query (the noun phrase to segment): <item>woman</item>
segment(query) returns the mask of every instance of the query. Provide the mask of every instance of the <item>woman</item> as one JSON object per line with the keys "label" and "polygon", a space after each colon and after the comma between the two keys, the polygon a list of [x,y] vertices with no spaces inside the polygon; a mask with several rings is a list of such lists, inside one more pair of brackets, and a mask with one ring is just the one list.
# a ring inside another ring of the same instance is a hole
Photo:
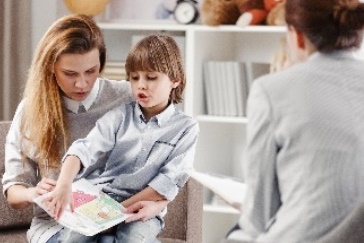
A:
{"label": "woman", "polygon": [[287,39],[291,58],[294,65],[283,71],[256,79],[251,90],[248,103],[247,156],[244,167],[245,177],[248,188],[242,216],[239,222],[242,229],[258,242],[312,242],[330,231],[350,213],[357,203],[364,200],[364,161],[364,105],[364,62],[355,58],[353,52],[359,48],[363,40],[364,22],[364,4],[356,0],[286,0],[286,20],[288,27]]}
{"label": "woman", "polygon": [[[132,96],[129,83],[122,81],[113,81],[97,78],[104,67],[106,56],[106,50],[101,30],[91,18],[81,15],[71,15],[62,18],[55,22],[48,30],[40,42],[31,65],[23,99],[18,107],[7,137],[6,148],[6,169],[2,182],[4,186],[4,192],[10,205],[19,209],[31,206],[34,198],[49,191],[53,190],[59,172],[61,157],[74,140],[86,136],[94,125],[97,119],[116,106],[132,100]],[[27,237],[29,242],[57,242],[62,227],[45,212],[38,207],[34,206],[34,217]],[[142,210],[130,220],[145,219],[151,214],[156,215],[165,203],[142,202],[132,207]],[[86,172],[86,176],[92,176],[92,169]]]}

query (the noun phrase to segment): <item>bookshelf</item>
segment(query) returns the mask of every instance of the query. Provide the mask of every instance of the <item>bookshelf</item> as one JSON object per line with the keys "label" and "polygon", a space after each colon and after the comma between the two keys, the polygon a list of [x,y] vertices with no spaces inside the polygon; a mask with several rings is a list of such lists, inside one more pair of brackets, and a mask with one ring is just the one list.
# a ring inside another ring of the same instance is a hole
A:
{"label": "bookshelf", "polygon": [[[214,27],[198,25],[180,25],[172,23],[148,23],[142,22],[104,23],[100,22],[99,25],[104,32],[106,44],[108,51],[108,62],[121,62],[125,61],[126,56],[137,36],[159,33],[167,33],[175,36],[184,54],[187,79],[187,84],[182,108],[188,114],[196,117],[200,124],[200,136],[196,151],[195,162],[196,171],[221,174],[242,178],[243,151],[245,144],[245,132],[247,120],[244,116],[220,116],[208,114],[204,86],[204,63],[209,61],[230,62],[241,62],[248,65],[247,79],[251,81],[266,71],[275,53],[279,49],[280,41],[285,35],[285,27],[267,26],[249,26],[245,28],[241,28],[234,26],[222,26]],[[205,190],[204,194],[205,201],[203,217],[203,243],[217,243],[221,241],[229,230],[237,221],[240,213],[229,206],[211,204],[211,192]],[[220,81],[225,83],[223,76]],[[252,66],[257,66],[256,70]]]}

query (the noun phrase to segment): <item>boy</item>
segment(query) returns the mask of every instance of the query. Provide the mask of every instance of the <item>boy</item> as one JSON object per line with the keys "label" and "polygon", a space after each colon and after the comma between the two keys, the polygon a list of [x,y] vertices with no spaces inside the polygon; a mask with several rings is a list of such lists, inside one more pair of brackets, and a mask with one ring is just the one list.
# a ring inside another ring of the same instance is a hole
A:
{"label": "boy", "polygon": [[[173,200],[188,178],[188,172],[193,166],[194,153],[199,131],[198,124],[196,120],[186,115],[174,105],[182,101],[182,95],[186,81],[180,52],[174,39],[168,36],[162,36],[150,35],[139,41],[129,54],[126,61],[126,72],[131,84],[132,92],[136,101],[116,108],[112,110],[98,120],[95,127],[86,138],[75,141],[65,155],[62,169],[52,196],[48,199],[50,212],[55,218],[59,218],[66,205],[71,203],[71,185],[75,177],[85,177],[98,186],[106,193],[126,207],[138,201],[146,201]],[[163,225],[162,214],[143,222],[122,223],[116,227],[116,242],[154,242]],[[65,242],[79,242],[93,240],[75,232],[69,232],[63,236]]]}

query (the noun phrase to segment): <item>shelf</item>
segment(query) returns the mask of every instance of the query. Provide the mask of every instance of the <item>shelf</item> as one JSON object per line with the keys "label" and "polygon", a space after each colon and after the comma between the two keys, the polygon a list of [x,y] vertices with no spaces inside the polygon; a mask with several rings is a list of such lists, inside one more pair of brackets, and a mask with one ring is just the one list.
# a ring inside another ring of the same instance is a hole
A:
{"label": "shelf", "polygon": [[286,33],[286,26],[252,26],[240,27],[233,25],[208,26],[206,25],[184,25],[178,24],[174,22],[164,21],[155,21],[151,22],[137,21],[126,21],[122,22],[99,22],[98,24],[101,29],[129,30],[154,30],[185,31],[194,30],[196,31],[231,32],[268,33]]}
{"label": "shelf", "polygon": [[220,206],[208,204],[204,204],[203,208],[205,212],[219,213],[230,214],[234,214],[238,215],[241,213],[238,210],[232,207],[228,206]]}
{"label": "shelf", "polygon": [[209,122],[226,123],[232,123],[243,124],[247,124],[247,118],[245,117],[236,117],[218,116],[204,115],[200,115],[196,117],[199,122]]}
{"label": "shelf", "polygon": [[122,22],[98,22],[98,26],[102,29],[117,30],[155,30],[159,31],[163,30],[178,31],[186,31],[186,27],[185,25],[181,25],[171,22],[162,22],[162,23],[157,21],[151,22],[135,21],[131,22],[126,21]]}

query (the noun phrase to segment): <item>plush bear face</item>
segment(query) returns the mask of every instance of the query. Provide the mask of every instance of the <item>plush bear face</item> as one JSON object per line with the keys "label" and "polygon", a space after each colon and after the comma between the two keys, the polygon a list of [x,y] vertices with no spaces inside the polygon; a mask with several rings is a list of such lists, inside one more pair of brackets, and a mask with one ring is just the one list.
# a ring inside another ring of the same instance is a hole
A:
{"label": "plush bear face", "polygon": [[[238,2],[243,2],[240,0],[203,0],[201,8],[201,20],[203,24],[210,25],[234,24],[235,24],[240,15],[238,6]],[[247,0],[242,0],[245,1]]]}
{"label": "plush bear face", "polygon": [[240,14],[244,14],[243,13],[248,11],[252,9],[264,9],[264,4],[262,0],[236,0]]}

